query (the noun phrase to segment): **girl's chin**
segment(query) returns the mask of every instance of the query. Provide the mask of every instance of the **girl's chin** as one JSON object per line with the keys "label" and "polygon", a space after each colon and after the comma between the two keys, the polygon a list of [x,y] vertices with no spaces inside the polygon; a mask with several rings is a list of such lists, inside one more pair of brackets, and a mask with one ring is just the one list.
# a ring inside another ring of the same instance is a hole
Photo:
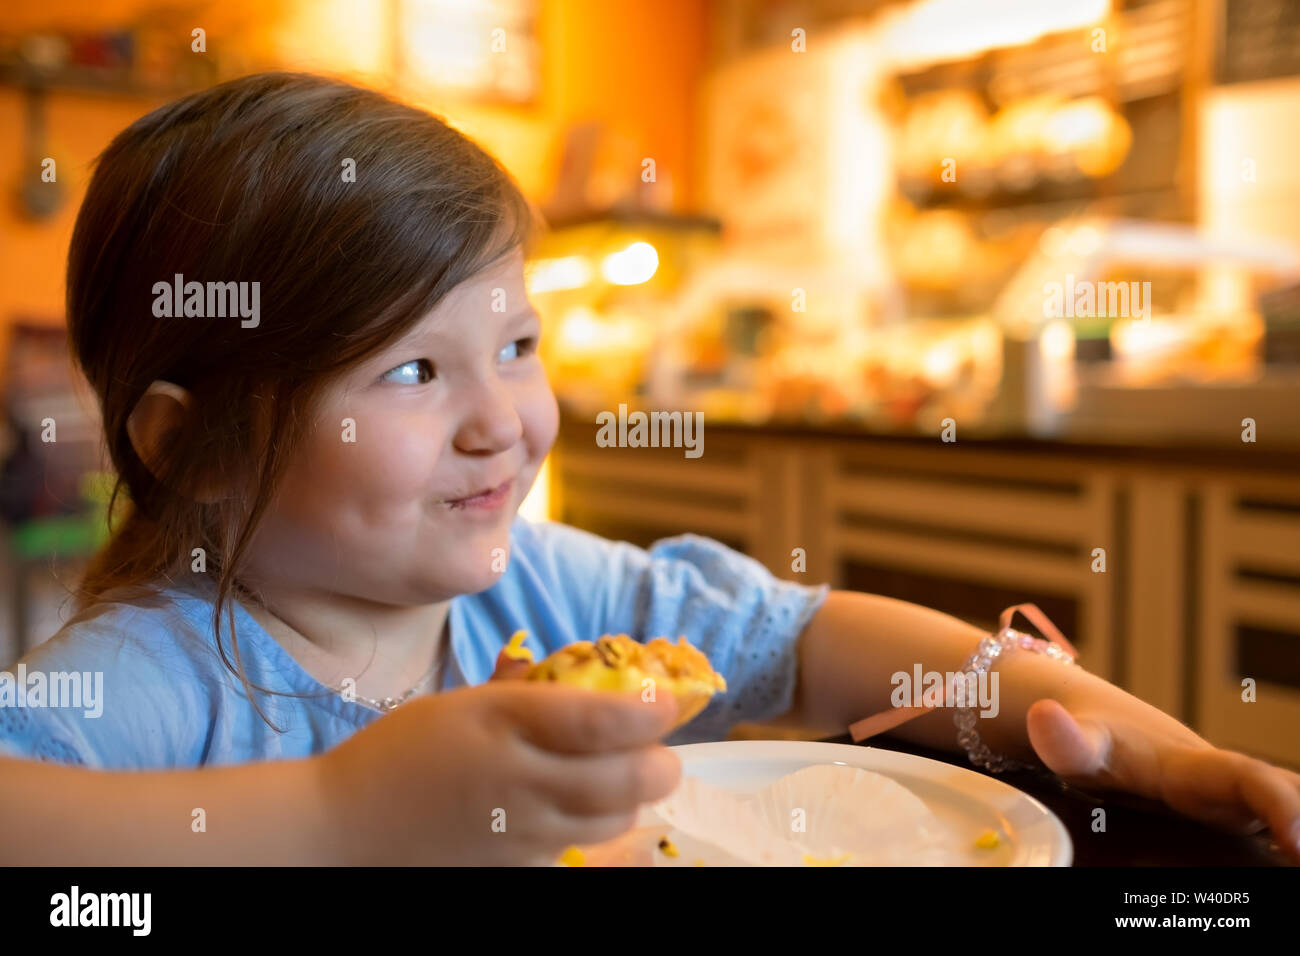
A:
{"label": "girl's chin", "polygon": [[443,586],[443,590],[453,596],[463,594],[473,594],[488,590],[496,584],[503,575],[499,571],[477,574],[463,574],[457,575],[455,580],[440,582]]}
{"label": "girl's chin", "polygon": [[457,547],[453,552],[458,557],[449,563],[445,555],[436,568],[430,568],[426,578],[432,590],[446,597],[484,591],[495,585],[505,573],[510,557],[510,544],[508,536],[488,541],[484,547]]}

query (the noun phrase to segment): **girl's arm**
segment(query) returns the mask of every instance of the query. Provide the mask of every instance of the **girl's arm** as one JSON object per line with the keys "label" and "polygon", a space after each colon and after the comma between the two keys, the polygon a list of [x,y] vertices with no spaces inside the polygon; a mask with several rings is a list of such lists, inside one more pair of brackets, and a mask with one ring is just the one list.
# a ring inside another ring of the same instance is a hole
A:
{"label": "girl's arm", "polygon": [[[102,771],[0,757],[0,863],[7,865],[315,865],[343,862],[337,829],[331,825],[318,781],[317,759],[222,768],[159,772]],[[206,833],[192,830],[198,807],[205,812]]]}
{"label": "girl's arm", "polygon": [[[1076,783],[1124,790],[1160,800],[1186,815],[1249,832],[1267,824],[1286,851],[1300,861],[1300,775],[1234,752],[1217,749],[1177,720],[1095,675],[1039,654],[1015,652],[997,661],[999,713],[980,720],[977,729],[990,748],[1022,760],[1037,758],[1053,771]],[[942,673],[960,671],[986,633],[948,615],[903,601],[855,592],[833,591],[802,633],[799,648],[800,674],[794,706],[782,721],[842,732],[851,722],[891,708],[892,675],[901,671],[911,676],[915,666]],[[960,752],[951,710],[940,707],[891,731],[900,738],[939,749]]]}
{"label": "girl's arm", "polygon": [[[523,681],[498,681],[414,699],[364,728],[333,749],[307,759],[192,770],[103,771],[0,758],[0,864],[113,865],[322,865],[506,865],[553,862],[567,845],[602,843],[633,827],[639,807],[669,795],[681,777],[680,759],[658,743],[677,717],[671,694],[646,703],[637,695],[590,691]],[[203,809],[207,832],[194,832],[195,809]]]}

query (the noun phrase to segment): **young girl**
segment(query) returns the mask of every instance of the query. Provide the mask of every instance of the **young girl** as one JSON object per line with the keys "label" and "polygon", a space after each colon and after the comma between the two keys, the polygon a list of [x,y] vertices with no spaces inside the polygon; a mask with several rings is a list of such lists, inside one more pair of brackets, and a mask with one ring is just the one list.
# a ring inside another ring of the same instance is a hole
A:
{"label": "young girl", "polygon": [[[983,634],[938,612],[879,597],[786,583],[719,543],[688,534],[643,550],[560,525],[528,523],[515,515],[556,435],[557,409],[537,354],[539,323],[524,291],[523,256],[533,217],[513,182],[481,149],[434,117],[370,91],[315,77],[274,73],[235,80],[160,108],[119,134],[100,159],[71,239],[67,304],[74,353],[100,400],[107,446],[131,511],[83,580],[77,615],[22,662],[28,674],[103,673],[102,714],[66,707],[0,707],[0,853],[17,861],[206,861],[531,862],[551,860],[566,844],[602,841],[630,827],[637,805],[670,793],[681,767],[659,740],[673,721],[673,704],[490,678],[508,635],[525,628],[536,660],[571,642],[623,631],[638,639],[685,635],[727,680],[728,690],[667,742],[721,738],[737,720],[782,721],[836,730],[888,706],[895,671],[959,669]],[[1180,723],[1079,668],[1027,652],[999,661],[1000,712],[979,730],[994,751],[1043,763],[1073,781],[1154,796],[1188,815],[1247,830],[1266,825],[1300,859],[1300,776],[1214,747]],[[957,751],[951,715],[939,709],[897,730],[906,739]],[[221,840],[194,840],[193,808],[204,807]]]}

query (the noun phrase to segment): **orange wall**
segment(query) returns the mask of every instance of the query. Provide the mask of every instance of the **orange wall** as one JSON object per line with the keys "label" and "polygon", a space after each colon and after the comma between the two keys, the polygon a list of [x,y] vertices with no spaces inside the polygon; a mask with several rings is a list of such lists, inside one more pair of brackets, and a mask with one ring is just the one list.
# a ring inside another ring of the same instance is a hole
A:
{"label": "orange wall", "polygon": [[0,88],[0,129],[8,148],[0,150],[0,183],[8,194],[0,208],[0,321],[6,328],[16,315],[62,322],[65,257],[78,206],[89,177],[91,163],[116,132],[159,102],[65,94],[51,95],[47,101],[48,152],[57,162],[57,177],[64,189],[64,204],[53,218],[35,223],[18,214],[12,194],[21,174],[24,106],[20,94],[14,88]]}
{"label": "orange wall", "polygon": [[[671,176],[676,187],[675,206],[684,210],[692,200],[695,129],[695,91],[704,68],[707,0],[658,0],[653,4],[591,0],[542,0],[540,24],[543,78],[540,100],[530,107],[492,107],[422,102],[479,140],[502,160],[530,195],[540,200],[549,191],[565,123],[590,119],[604,121]],[[39,225],[20,218],[11,198],[0,203],[0,336],[7,343],[7,325],[20,313],[62,322],[63,275],[68,240],[93,159],[119,129],[162,102],[145,98],[56,92],[48,97],[47,137],[68,197],[56,217]],[[217,7],[234,21],[254,9],[259,32],[252,42],[280,50],[284,68],[311,69],[367,77],[380,86],[380,49],[369,55],[353,33],[340,40],[328,31],[346,33],[347,17],[364,19],[387,8],[387,0],[283,0],[279,3],[227,0]],[[44,0],[39,4],[0,7],[0,33],[12,34],[67,25],[80,30],[118,25],[148,9],[155,0]],[[10,196],[18,179],[23,128],[22,99],[17,89],[0,86],[0,184]],[[209,48],[221,39],[220,21],[196,15],[196,25],[209,25]],[[196,10],[212,10],[211,4],[196,4]]]}

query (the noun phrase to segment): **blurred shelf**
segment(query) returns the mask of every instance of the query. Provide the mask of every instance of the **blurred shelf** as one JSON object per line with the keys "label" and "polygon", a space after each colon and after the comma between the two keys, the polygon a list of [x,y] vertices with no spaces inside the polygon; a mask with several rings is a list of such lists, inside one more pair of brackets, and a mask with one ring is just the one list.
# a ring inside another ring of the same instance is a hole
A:
{"label": "blurred shelf", "polygon": [[670,213],[652,210],[613,207],[603,210],[590,210],[569,214],[547,215],[547,223],[553,230],[591,225],[609,224],[632,228],[651,228],[665,230],[702,231],[720,233],[722,229],[721,221],[713,217],[702,215]]}
{"label": "blurred shelf", "polygon": [[211,78],[200,81],[164,83],[146,82],[121,72],[84,68],[67,68],[52,74],[35,74],[20,64],[0,63],[0,85],[21,90],[36,89],[40,91],[155,100],[172,100],[221,81],[221,78]]}

